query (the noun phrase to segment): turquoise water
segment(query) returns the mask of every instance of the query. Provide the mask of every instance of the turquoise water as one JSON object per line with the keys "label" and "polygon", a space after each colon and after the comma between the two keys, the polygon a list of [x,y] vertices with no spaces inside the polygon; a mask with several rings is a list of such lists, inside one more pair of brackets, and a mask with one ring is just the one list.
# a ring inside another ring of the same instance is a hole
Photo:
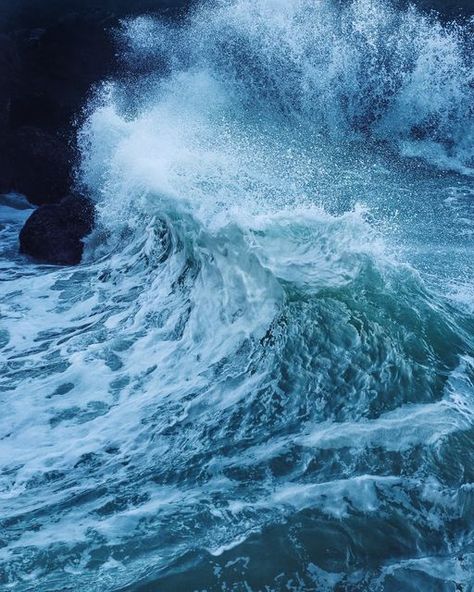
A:
{"label": "turquoise water", "polygon": [[334,2],[238,0],[201,5],[180,23],[170,24],[145,17],[122,23],[123,77],[103,84],[92,96],[77,137],[82,156],[76,180],[97,202],[99,226],[87,240],[85,260],[77,269],[35,265],[17,256],[17,231],[29,211],[19,196],[1,198],[1,291],[0,544],[0,585],[4,590],[73,591],[472,591],[474,586],[474,288],[473,85],[469,25],[444,25],[411,9],[402,11],[375,0],[358,0],[341,7]]}

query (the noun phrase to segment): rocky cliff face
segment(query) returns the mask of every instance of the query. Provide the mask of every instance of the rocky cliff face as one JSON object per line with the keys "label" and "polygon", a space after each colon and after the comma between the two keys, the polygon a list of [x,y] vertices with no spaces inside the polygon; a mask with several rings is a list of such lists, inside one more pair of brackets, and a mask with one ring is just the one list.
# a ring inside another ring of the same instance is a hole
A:
{"label": "rocky cliff face", "polygon": [[[66,1],[17,0],[1,3],[0,16],[0,193],[17,192],[25,195],[32,204],[39,206],[41,211],[35,213],[32,222],[26,225],[21,235],[21,250],[26,254],[51,263],[77,263],[81,259],[76,255],[82,252],[82,237],[92,227],[93,208],[86,205],[87,197],[79,195],[74,183],[74,169],[77,159],[74,140],[76,123],[81,117],[81,111],[94,84],[118,73],[114,32],[121,18],[141,12],[156,12],[171,16],[177,15],[189,2],[171,2],[167,0],[110,1],[72,0]],[[66,225],[60,208],[41,207],[58,203],[71,202],[71,194],[76,195],[82,205],[71,210],[81,214],[74,229],[74,217],[68,216]],[[38,239],[43,224],[47,240],[42,243]],[[91,216],[86,224],[83,220],[84,216]]]}

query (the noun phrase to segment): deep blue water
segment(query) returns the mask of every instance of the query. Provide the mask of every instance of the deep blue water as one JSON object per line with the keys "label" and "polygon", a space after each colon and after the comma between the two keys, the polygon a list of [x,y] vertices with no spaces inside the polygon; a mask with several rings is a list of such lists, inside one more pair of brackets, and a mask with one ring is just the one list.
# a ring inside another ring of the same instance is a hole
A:
{"label": "deep blue water", "polygon": [[412,8],[398,9],[381,0],[357,0],[341,5],[330,0],[234,0],[201,4],[179,23],[162,22],[146,16],[123,22],[120,33],[124,76],[103,84],[91,99],[78,139],[82,157],[77,181],[97,203],[99,226],[87,240],[85,260],[77,269],[36,265],[17,256],[17,233],[30,210],[18,195],[1,198],[0,321],[1,382],[0,449],[0,589],[22,592],[310,591],[471,592],[474,586],[474,189],[472,36],[469,23],[445,24]]}

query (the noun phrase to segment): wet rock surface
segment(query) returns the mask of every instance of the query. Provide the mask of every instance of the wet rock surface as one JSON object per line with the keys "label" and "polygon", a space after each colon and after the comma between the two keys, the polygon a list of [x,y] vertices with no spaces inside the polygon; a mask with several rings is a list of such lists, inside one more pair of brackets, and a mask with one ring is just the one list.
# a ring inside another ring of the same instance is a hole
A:
{"label": "wet rock surface", "polygon": [[94,210],[92,203],[84,198],[69,196],[58,203],[39,207],[28,219],[20,233],[20,248],[22,253],[42,262],[61,265],[76,265],[81,261],[84,245],[82,239],[91,232],[93,226]]}
{"label": "wet rock surface", "polygon": [[78,198],[73,204],[71,197],[63,198],[74,191],[74,171],[77,161],[75,146],[75,132],[82,116],[82,110],[95,85],[117,73],[115,30],[121,18],[142,12],[179,12],[189,1],[173,2],[166,0],[139,0],[133,3],[119,0],[106,0],[98,7],[96,1],[82,0],[43,1],[35,0],[5,1],[0,7],[0,193],[18,192],[26,196],[29,202],[38,206],[47,206],[36,211],[26,223],[20,238],[22,252],[43,261],[62,264],[79,263],[83,247],[81,240],[92,228],[93,213],[91,203]]}

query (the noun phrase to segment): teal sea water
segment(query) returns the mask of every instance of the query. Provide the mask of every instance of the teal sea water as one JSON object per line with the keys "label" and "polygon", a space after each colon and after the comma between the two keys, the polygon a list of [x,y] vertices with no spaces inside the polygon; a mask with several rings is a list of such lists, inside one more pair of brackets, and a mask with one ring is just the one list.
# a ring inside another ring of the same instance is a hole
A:
{"label": "teal sea water", "polygon": [[145,17],[123,22],[120,32],[124,75],[95,89],[77,134],[82,158],[76,180],[97,202],[98,227],[87,240],[85,260],[77,269],[33,264],[17,255],[17,231],[30,210],[18,196],[1,197],[0,250],[0,590],[45,592],[248,592],[252,591],[471,592],[474,588],[474,85],[471,23],[446,24],[413,8],[397,8],[381,0],[234,0],[201,4],[180,21],[171,23]]}

